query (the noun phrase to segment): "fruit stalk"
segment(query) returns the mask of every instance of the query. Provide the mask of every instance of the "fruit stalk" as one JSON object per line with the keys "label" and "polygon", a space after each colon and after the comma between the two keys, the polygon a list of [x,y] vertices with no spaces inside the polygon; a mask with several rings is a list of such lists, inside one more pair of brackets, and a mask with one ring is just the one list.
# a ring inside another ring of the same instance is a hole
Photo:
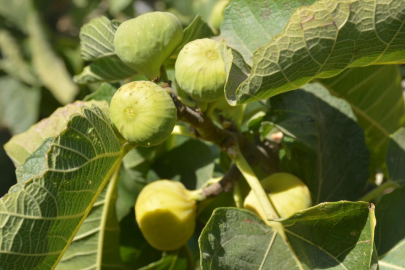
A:
{"label": "fruit stalk", "polygon": [[240,150],[237,146],[235,152],[229,155],[237,166],[253,191],[257,198],[260,204],[263,209],[267,219],[278,219],[279,217],[268,197],[260,182],[256,176]]}

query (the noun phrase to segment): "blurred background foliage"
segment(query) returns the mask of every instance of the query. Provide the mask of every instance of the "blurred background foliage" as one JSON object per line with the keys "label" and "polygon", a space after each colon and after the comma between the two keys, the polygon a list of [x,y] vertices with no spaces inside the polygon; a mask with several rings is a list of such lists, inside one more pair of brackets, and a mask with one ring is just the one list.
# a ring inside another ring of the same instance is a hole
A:
{"label": "blurred background foliage", "polygon": [[[48,116],[57,108],[73,101],[82,99],[97,89],[101,83],[94,83],[79,85],[74,82],[73,77],[81,73],[86,65],[81,58],[79,33],[82,26],[93,18],[101,16],[123,21],[154,10],[171,12],[180,18],[184,26],[188,25],[198,13],[205,21],[209,21],[209,17],[216,0],[151,0],[147,1],[123,0],[13,0],[0,0],[0,141],[3,146],[11,136],[27,130],[31,125]],[[15,183],[15,168],[1,146],[0,153],[0,168],[1,174],[0,197],[7,193],[9,187]]]}

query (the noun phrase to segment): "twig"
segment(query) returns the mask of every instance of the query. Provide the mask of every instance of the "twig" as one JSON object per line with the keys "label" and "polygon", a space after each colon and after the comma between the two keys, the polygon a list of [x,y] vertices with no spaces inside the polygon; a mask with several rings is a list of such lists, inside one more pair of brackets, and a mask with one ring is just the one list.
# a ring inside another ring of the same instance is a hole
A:
{"label": "twig", "polygon": [[213,197],[217,196],[223,192],[228,192],[232,191],[235,182],[239,180],[239,179],[242,175],[236,165],[232,165],[231,167],[224,177],[218,182],[211,185],[207,187],[202,190],[206,198]]}
{"label": "twig", "polygon": [[219,128],[210,118],[206,117],[203,113],[196,109],[194,109],[184,105],[178,98],[176,94],[172,88],[166,85],[165,88],[169,89],[171,93],[171,96],[177,109],[177,114],[178,120],[189,124],[194,127],[197,132],[198,132],[197,136],[207,141],[209,141],[219,146],[222,150],[226,150],[230,145],[234,145],[236,142],[236,138],[235,134],[223,129]]}

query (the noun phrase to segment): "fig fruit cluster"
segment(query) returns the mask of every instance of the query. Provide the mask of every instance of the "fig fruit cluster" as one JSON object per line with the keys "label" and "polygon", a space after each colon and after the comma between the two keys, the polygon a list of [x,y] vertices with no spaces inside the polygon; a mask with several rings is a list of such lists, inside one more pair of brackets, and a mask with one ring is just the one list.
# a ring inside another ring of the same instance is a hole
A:
{"label": "fig fruit cluster", "polygon": [[175,250],[186,244],[194,232],[196,219],[196,204],[195,200],[191,199],[190,192],[179,182],[164,180],[160,180],[152,183],[143,188],[137,199],[135,207],[136,219],[141,231],[148,243],[156,249],[166,251]]}
{"label": "fig fruit cluster", "polygon": [[147,81],[136,81],[124,85],[116,91],[112,99],[110,105],[110,117],[112,122],[121,134],[127,141],[139,146],[147,147],[156,145],[162,143],[172,132],[177,120],[177,111],[173,101],[167,91],[154,83]]}
{"label": "fig fruit cluster", "polygon": [[[275,209],[281,218],[289,217],[291,215],[300,210],[306,209],[312,205],[311,196],[308,188],[300,179],[293,175],[288,173],[275,173],[261,181],[262,185],[269,197]],[[254,212],[260,216],[263,220],[267,220],[264,212],[260,204],[252,190],[251,190],[244,202],[244,208]]]}

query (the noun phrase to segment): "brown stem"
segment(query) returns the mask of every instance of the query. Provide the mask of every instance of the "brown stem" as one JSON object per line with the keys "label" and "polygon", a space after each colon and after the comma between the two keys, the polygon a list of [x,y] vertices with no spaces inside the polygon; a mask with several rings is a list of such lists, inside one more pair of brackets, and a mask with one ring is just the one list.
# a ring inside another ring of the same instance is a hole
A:
{"label": "brown stem", "polygon": [[236,138],[235,134],[226,130],[219,128],[210,118],[205,116],[202,112],[197,109],[194,109],[184,105],[178,98],[172,88],[166,86],[171,92],[171,96],[177,109],[177,114],[178,120],[189,124],[198,132],[197,136],[205,140],[213,143],[219,146],[222,150],[226,150],[230,145],[234,145],[236,142]]}
{"label": "brown stem", "polygon": [[203,192],[206,198],[213,197],[217,196],[223,192],[228,192],[232,191],[235,182],[239,180],[239,179],[242,175],[236,165],[232,165],[228,172],[225,175],[218,183],[215,183],[203,189]]}

